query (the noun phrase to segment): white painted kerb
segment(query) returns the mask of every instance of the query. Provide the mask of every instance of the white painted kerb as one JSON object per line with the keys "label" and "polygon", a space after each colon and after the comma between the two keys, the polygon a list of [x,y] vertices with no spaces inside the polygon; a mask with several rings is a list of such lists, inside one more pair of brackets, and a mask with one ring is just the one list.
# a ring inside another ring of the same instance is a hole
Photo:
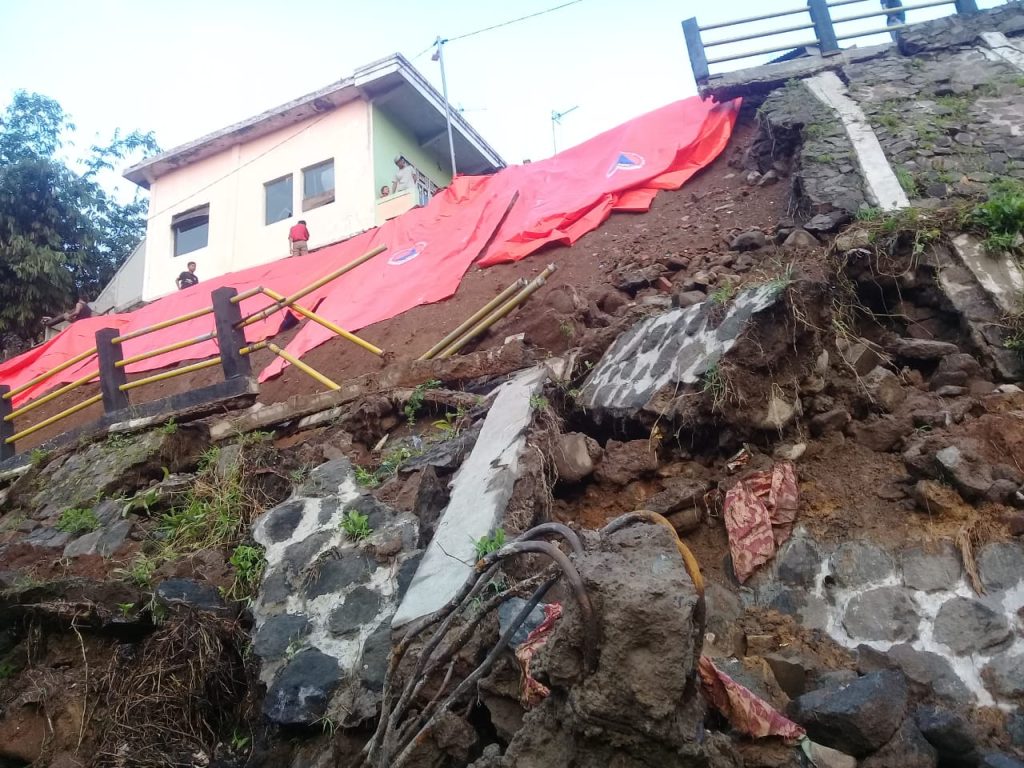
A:
{"label": "white painted kerb", "polygon": [[1024,53],[1001,32],[987,32],[980,35],[980,39],[995,56],[1013,66],[1019,70],[1024,71]]}
{"label": "white painted kerb", "polygon": [[842,121],[853,146],[867,189],[869,200],[884,211],[892,211],[909,207],[910,202],[887,159],[874,131],[860,107],[848,94],[845,84],[834,72],[827,71],[805,80],[807,86],[820,102],[834,110]]}

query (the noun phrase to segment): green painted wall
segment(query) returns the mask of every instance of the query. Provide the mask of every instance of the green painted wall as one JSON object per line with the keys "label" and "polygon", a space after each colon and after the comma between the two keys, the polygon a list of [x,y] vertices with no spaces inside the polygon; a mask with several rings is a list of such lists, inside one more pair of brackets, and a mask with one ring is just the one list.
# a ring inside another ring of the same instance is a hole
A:
{"label": "green painted wall", "polygon": [[374,105],[372,113],[373,153],[375,181],[374,189],[375,197],[382,186],[391,184],[397,169],[393,161],[396,154],[402,154],[415,165],[418,170],[441,188],[450,183],[452,177],[447,162],[442,169],[419,145],[410,131],[399,125]]}

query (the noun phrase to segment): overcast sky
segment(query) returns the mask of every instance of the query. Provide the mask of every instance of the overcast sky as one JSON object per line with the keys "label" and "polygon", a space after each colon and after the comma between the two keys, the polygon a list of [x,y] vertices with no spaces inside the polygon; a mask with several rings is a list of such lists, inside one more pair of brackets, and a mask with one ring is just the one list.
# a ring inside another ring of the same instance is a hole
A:
{"label": "overcast sky", "polygon": [[[15,89],[38,91],[57,99],[76,120],[80,146],[108,136],[115,128],[153,130],[165,150],[343,78],[362,65],[400,50],[439,87],[439,70],[428,49],[436,36],[452,37],[561,4],[568,0],[519,0],[513,3],[470,0],[235,0],[0,0],[0,104],[6,104]],[[581,0],[566,8],[450,43],[445,47],[450,99],[510,163],[539,158],[552,153],[551,111],[579,107],[564,118],[559,129],[559,148],[565,148],[639,114],[695,92],[680,25],[683,18],[694,15],[704,24],[801,6],[801,0]],[[834,12],[838,18],[876,9],[878,0],[865,0]],[[914,13],[912,21],[949,13],[949,7]],[[767,24],[778,27],[796,23],[797,15]],[[796,42],[812,34],[804,31],[781,39]],[[1004,0],[979,0],[982,7],[999,6]],[[716,32],[720,39],[735,34],[734,30]],[[885,23],[873,18],[862,29]]]}

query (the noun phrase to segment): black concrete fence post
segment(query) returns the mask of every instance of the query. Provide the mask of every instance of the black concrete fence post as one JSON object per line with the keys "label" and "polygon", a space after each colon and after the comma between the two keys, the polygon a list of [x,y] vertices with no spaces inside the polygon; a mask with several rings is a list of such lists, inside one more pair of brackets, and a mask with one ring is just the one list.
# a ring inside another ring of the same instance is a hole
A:
{"label": "black concrete fence post", "polygon": [[978,8],[976,0],[956,0],[955,4],[957,12],[961,14],[969,14],[978,12]]}
{"label": "black concrete fence post", "polygon": [[706,53],[702,40],[700,29],[696,18],[689,18],[682,22],[683,31],[693,73],[695,80],[698,85],[708,80],[710,76]]}
{"label": "black concrete fence post", "polygon": [[240,350],[247,345],[243,329],[239,328],[242,318],[240,303],[234,303],[230,300],[239,293],[236,288],[224,287],[212,291],[212,303],[214,311],[217,338],[225,379],[251,376],[251,364],[248,356],[240,354]]}
{"label": "black concrete fence post", "polygon": [[121,344],[113,344],[113,340],[120,335],[119,329],[105,328],[96,332],[95,336],[99,368],[102,399],[105,413],[111,413],[129,408],[129,401],[127,393],[119,388],[127,382],[125,367],[115,366],[123,357]]}
{"label": "black concrete fence post", "polygon": [[810,14],[818,41],[820,50],[823,55],[834,53],[840,50],[830,13],[827,0],[808,0]]}
{"label": "black concrete fence post", "polygon": [[1,397],[11,390],[10,385],[0,385],[0,461],[8,459],[14,456],[15,452],[15,445],[6,441],[15,434],[14,423],[5,419],[9,415],[13,412],[13,404],[12,400]]}

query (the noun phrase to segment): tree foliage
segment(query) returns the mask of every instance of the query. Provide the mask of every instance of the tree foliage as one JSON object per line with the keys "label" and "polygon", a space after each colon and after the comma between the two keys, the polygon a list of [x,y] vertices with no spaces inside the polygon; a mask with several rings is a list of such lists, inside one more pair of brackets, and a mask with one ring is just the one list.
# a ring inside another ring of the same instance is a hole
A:
{"label": "tree foliage", "polygon": [[147,200],[137,197],[126,204],[117,200],[101,184],[98,177],[130,157],[159,151],[152,133],[133,132],[122,137],[117,131],[108,146],[92,146],[86,158],[75,165],[63,157],[69,136],[76,128],[57,101],[39,94],[18,91],[0,118],[0,336],[12,334],[26,340],[38,335],[40,318],[68,309],[80,292],[93,299],[145,234]]}

